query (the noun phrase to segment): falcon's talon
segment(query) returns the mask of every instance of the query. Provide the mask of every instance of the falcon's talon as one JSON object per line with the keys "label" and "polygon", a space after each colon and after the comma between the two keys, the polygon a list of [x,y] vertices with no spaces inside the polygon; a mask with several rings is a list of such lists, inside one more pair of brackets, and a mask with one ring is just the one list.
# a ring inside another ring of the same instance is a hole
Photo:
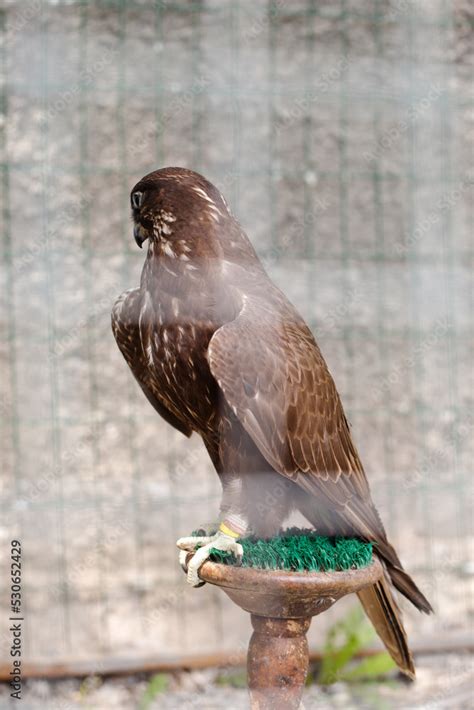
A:
{"label": "falcon's talon", "polygon": [[[195,552],[187,565],[187,582],[194,587],[201,586],[205,583],[199,578],[198,572],[200,567],[209,557],[213,549],[224,551],[232,552],[236,559],[237,565],[241,565],[243,556],[243,546],[234,538],[219,531],[211,537],[201,537],[181,538],[177,541],[177,545],[180,549],[180,563],[185,571],[186,557],[184,557],[184,565],[183,563],[182,552],[186,556],[190,550]],[[202,544],[196,551],[196,544]]]}
{"label": "falcon's talon", "polygon": [[188,551],[180,549],[179,554],[179,563],[183,571],[187,573],[188,569],[187,560]]}
{"label": "falcon's talon", "polygon": [[219,527],[219,523],[214,521],[199,525],[197,529],[194,531],[198,536],[211,537],[217,533]]}
{"label": "falcon's talon", "polygon": [[196,545],[203,545],[209,543],[215,536],[189,536],[177,539],[176,545],[180,550],[188,552],[196,550]]}

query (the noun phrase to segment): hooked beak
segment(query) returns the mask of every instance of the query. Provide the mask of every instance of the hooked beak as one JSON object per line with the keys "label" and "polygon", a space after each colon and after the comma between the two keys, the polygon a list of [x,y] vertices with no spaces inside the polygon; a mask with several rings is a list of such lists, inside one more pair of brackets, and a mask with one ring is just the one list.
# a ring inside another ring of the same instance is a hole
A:
{"label": "hooked beak", "polygon": [[148,236],[144,231],[141,225],[135,224],[133,232],[135,241],[137,245],[141,248],[142,248],[143,243],[148,237]]}

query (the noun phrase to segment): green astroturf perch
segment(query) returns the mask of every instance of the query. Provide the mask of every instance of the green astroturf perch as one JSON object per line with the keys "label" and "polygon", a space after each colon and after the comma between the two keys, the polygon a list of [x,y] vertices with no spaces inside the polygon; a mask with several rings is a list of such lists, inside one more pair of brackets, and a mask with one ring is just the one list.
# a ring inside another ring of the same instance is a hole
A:
{"label": "green astroturf perch", "polygon": [[[372,561],[372,544],[355,538],[332,538],[318,535],[313,531],[293,528],[284,531],[282,534],[266,540],[258,539],[250,536],[241,539],[243,554],[241,562],[241,566],[261,569],[297,571],[335,571],[366,567]],[[232,553],[213,549],[209,558],[213,561],[225,564],[236,564],[237,560]]]}

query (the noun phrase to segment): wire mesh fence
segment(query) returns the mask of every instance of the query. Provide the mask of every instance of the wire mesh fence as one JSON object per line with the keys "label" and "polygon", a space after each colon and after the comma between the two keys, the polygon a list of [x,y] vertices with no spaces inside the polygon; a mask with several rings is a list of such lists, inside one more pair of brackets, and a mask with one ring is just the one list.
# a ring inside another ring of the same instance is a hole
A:
{"label": "wire mesh fence", "polygon": [[[247,647],[248,621],[215,589],[188,590],[176,559],[174,540],[217,514],[220,484],[198,439],[187,440],[160,420],[135,386],[110,334],[109,313],[116,294],[138,283],[143,254],[134,247],[129,216],[129,189],[142,175],[160,166],[179,165],[200,171],[219,186],[251,238],[268,271],[310,323],[338,385],[382,517],[403,561],[437,609],[433,618],[405,609],[411,637],[465,631],[472,608],[469,556],[472,549],[472,317],[470,308],[472,255],[472,160],[467,141],[472,132],[472,15],[466,2],[272,0],[252,2],[120,0],[1,2],[1,225],[2,229],[1,350],[1,575],[7,580],[10,539],[22,540],[24,559],[25,656],[31,661],[154,655],[158,657]],[[8,659],[8,598],[1,593],[2,660]],[[328,624],[345,608],[343,602],[325,616]],[[322,620],[310,640],[320,643]]]}

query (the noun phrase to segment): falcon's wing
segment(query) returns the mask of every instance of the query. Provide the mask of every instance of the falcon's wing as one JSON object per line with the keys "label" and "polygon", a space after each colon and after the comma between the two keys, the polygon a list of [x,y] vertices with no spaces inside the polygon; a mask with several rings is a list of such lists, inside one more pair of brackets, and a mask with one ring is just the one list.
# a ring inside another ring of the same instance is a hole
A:
{"label": "falcon's wing", "polygon": [[[345,507],[354,496],[363,501],[370,501],[368,484],[359,458],[350,436],[349,427],[332,377],[309,329],[296,312],[285,306],[282,317],[261,305],[250,307],[247,301],[236,319],[217,330],[209,343],[208,358],[211,370],[232,409],[269,463],[276,470],[308,489],[305,479],[314,482],[333,502],[335,506]],[[367,535],[373,538],[381,533],[381,522],[374,519],[367,522]]]}
{"label": "falcon's wing", "polygon": [[[211,370],[235,414],[262,454],[275,470],[293,480],[311,496],[305,497],[305,515],[330,534],[356,535],[375,542],[376,552],[384,558],[392,582],[420,609],[431,611],[430,605],[411,579],[404,571],[394,549],[387,540],[383,526],[371,499],[368,485],[363,468],[351,438],[349,428],[335,385],[309,328],[279,292],[274,292],[277,308],[256,299],[251,304],[245,300],[239,317],[217,330],[209,343],[208,356]],[[386,578],[359,594],[362,604],[395,661],[410,676],[414,676],[414,667],[400,615]]]}
{"label": "falcon's wing", "polygon": [[165,406],[159,398],[159,394],[154,391],[154,387],[148,372],[148,366],[143,351],[140,335],[140,290],[137,288],[124,292],[115,303],[112,312],[112,329],[118,346],[137,381],[148,400],[165,421],[187,436],[191,435],[192,431],[187,425]]}
{"label": "falcon's wing", "polygon": [[365,473],[350,435],[349,427],[333,380],[309,328],[280,292],[276,292],[280,309],[271,308],[257,299],[245,302],[237,318],[216,331],[209,344],[208,357],[210,368],[228,403],[269,464],[277,471],[293,480],[306,491],[318,498],[318,514],[327,528],[338,534],[354,534],[377,542],[380,553],[392,564],[399,567],[400,563],[394,549],[387,541],[383,525],[372,502]]}
{"label": "falcon's wing", "polygon": [[280,292],[275,290],[276,304],[253,299],[252,304],[244,298],[243,306],[237,318],[218,329],[209,343],[208,356],[211,371],[231,408],[270,465],[278,472],[292,479],[304,490],[315,497],[314,518],[323,522],[323,527],[334,534],[356,535],[376,543],[376,551],[389,566],[392,583],[419,608],[430,612],[431,607],[409,576],[404,571],[396,552],[387,539],[383,525],[372,501],[366,477],[356,449],[351,439],[349,428],[336,387],[320,351],[307,325]]}

